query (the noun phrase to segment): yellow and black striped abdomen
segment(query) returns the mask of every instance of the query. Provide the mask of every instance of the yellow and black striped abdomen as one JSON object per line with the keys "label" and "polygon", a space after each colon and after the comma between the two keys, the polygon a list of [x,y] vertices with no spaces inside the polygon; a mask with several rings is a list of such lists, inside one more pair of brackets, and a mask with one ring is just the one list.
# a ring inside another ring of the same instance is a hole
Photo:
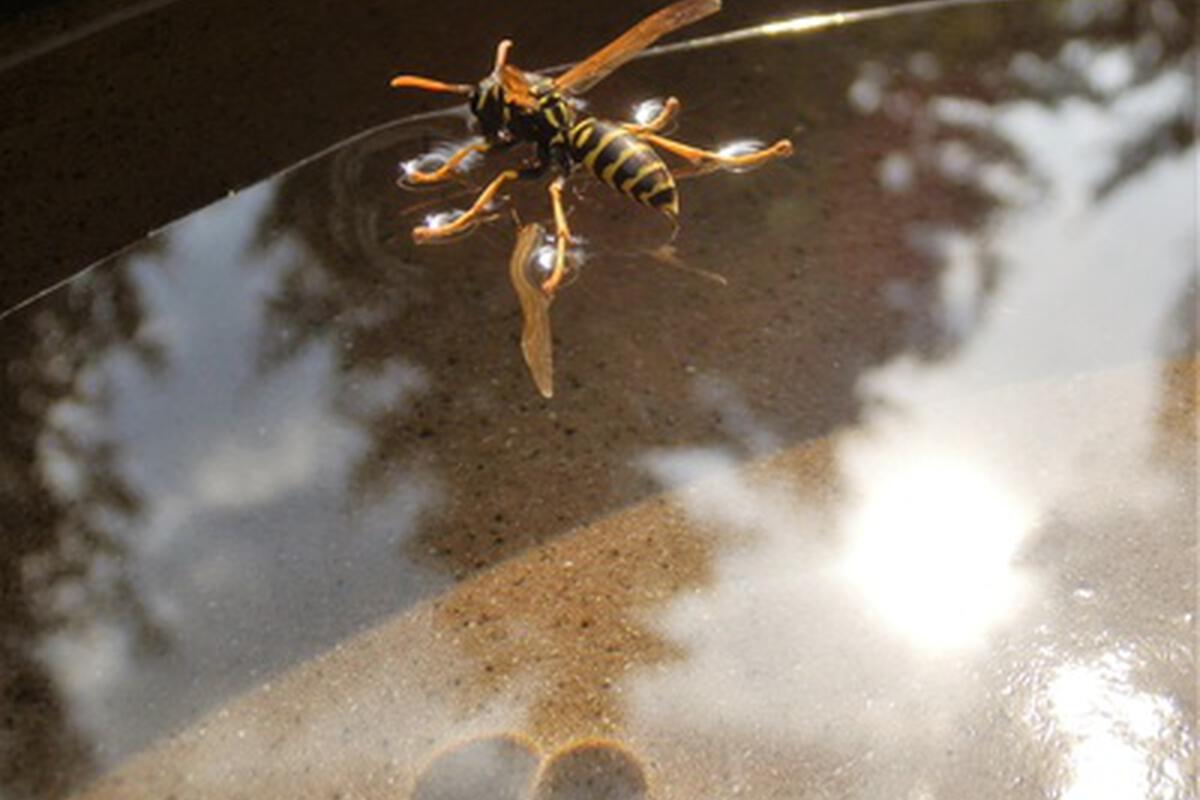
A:
{"label": "yellow and black striped abdomen", "polygon": [[641,203],[660,210],[673,218],[678,215],[678,196],[673,176],[655,151],[619,125],[592,118],[583,118],[570,129],[568,141],[572,159],[581,164],[604,182]]}

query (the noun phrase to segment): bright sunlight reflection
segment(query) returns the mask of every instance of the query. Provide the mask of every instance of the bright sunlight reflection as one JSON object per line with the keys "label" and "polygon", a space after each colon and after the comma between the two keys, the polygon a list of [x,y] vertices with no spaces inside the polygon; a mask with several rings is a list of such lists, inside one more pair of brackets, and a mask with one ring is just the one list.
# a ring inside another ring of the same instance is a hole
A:
{"label": "bright sunlight reflection", "polygon": [[1035,523],[1032,508],[967,459],[947,452],[900,452],[890,448],[857,458],[857,467],[867,467],[855,482],[860,494],[847,519],[848,550],[843,564],[844,574],[865,597],[879,618],[914,642],[931,649],[949,649],[968,645],[1014,610],[1020,596],[1021,576],[1010,566],[1017,548]]}
{"label": "bright sunlight reflection", "polygon": [[1181,739],[1178,709],[1163,697],[1137,691],[1130,684],[1129,666],[1115,654],[1109,654],[1093,665],[1071,664],[1060,669],[1049,687],[1049,696],[1058,725],[1070,742],[1071,779],[1063,800],[1088,800],[1101,797],[1155,798],[1172,796],[1171,788],[1185,785],[1186,777],[1178,771],[1178,763],[1159,754],[1177,753],[1183,755],[1191,745]]}

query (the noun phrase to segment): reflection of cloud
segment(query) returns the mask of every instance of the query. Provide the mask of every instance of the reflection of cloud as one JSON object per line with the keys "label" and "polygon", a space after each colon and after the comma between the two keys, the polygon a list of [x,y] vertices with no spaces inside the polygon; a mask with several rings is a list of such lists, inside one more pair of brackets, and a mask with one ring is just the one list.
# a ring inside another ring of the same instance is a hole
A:
{"label": "reflection of cloud", "polygon": [[883,102],[889,79],[888,71],[884,66],[875,62],[867,61],[860,65],[858,76],[848,89],[848,100],[852,108],[863,114],[871,114],[878,110]]}
{"label": "reflection of cloud", "polygon": [[[312,257],[285,234],[259,245],[259,229],[275,198],[270,182],[211,207],[163,232],[165,246],[115,266],[132,271],[145,322],[137,337],[157,343],[163,358],[151,368],[120,346],[97,354],[79,378],[106,402],[87,409],[69,406],[53,409],[50,417],[77,437],[111,440],[117,469],[139,498],[138,522],[109,525],[127,555],[123,564],[97,554],[80,580],[58,585],[51,600],[59,605],[125,574],[170,645],[166,652],[147,659],[121,617],[120,603],[69,616],[75,624],[46,635],[40,652],[69,698],[75,720],[109,756],[118,756],[254,679],[245,665],[271,670],[432,589],[438,580],[403,557],[405,542],[440,500],[438,482],[419,468],[396,473],[384,490],[363,498],[356,486],[356,468],[372,441],[359,419],[371,420],[379,409],[400,409],[429,386],[422,369],[396,360],[370,372],[342,375],[338,362],[339,342],[320,336],[272,368],[263,368],[261,343],[292,334],[272,327],[267,310],[289,266]],[[47,479],[65,503],[79,481],[69,453],[46,452]]]}
{"label": "reflection of cloud", "polygon": [[894,193],[901,193],[911,190],[915,184],[915,166],[913,160],[906,154],[899,152],[894,152],[888,154],[879,164],[878,177],[883,188]]}
{"label": "reflection of cloud", "polygon": [[688,657],[677,665],[640,675],[633,692],[634,704],[643,724],[678,728],[704,735],[767,736],[772,740],[809,739],[831,745],[903,746],[916,750],[937,733],[970,679],[958,672],[958,661],[940,661],[919,649],[920,642],[897,635],[864,600],[852,576],[840,567],[844,543],[835,538],[836,522],[826,509],[797,497],[787,485],[751,480],[736,470],[731,460],[712,450],[687,450],[653,455],[646,462],[652,473],[667,485],[681,487],[678,497],[691,517],[717,533],[724,546],[711,587],[675,601],[659,623],[667,637],[683,646]]}
{"label": "reflection of cloud", "polygon": [[[722,452],[700,448],[655,452],[645,462],[652,473],[718,541],[710,584],[672,602],[658,621],[662,634],[685,654],[678,662],[638,674],[628,695],[640,726],[718,740],[738,754],[781,742],[873,759],[879,775],[902,763],[905,781],[884,787],[882,778],[855,796],[941,796],[939,781],[951,782],[940,756],[959,747],[969,730],[985,767],[990,744],[1005,748],[997,760],[1019,780],[1038,772],[1039,792],[1067,797],[1186,797],[1192,723],[1175,700],[1181,669],[1158,645],[1188,632],[1196,576],[1176,562],[1193,557],[1194,527],[1194,472],[1164,461],[1156,448],[1164,337],[1194,268],[1194,158],[1161,157],[1102,199],[1096,195],[1132,127],[1150,126],[1189,102],[1187,77],[1171,72],[1133,87],[1117,54],[1090,54],[1103,60],[1096,87],[1123,93],[1104,104],[1073,97],[1053,106],[935,99],[928,108],[936,125],[963,131],[962,140],[916,152],[914,158],[1000,202],[984,229],[925,228],[912,237],[941,266],[939,321],[958,345],[938,361],[904,354],[860,377],[865,414],[858,428],[832,438],[837,487],[802,495],[777,476],[810,474],[811,464],[789,453],[752,470],[738,470]],[[888,75],[867,64],[850,90],[850,105],[865,114],[902,108],[888,99]],[[1050,731],[1019,725],[1025,701],[1051,708]],[[888,188],[901,189],[909,179],[897,156],[880,168]],[[1047,737],[1069,742],[1062,762],[1044,761]],[[1037,649],[1043,637],[1062,649],[1050,659]]]}
{"label": "reflection of cloud", "polygon": [[281,408],[282,416],[271,433],[261,428],[257,437],[228,436],[214,443],[207,455],[197,461],[195,466],[192,495],[201,506],[211,508],[228,508],[247,507],[267,502],[307,485],[321,466],[324,453],[345,453],[344,444],[336,440],[336,431],[321,428],[319,416],[314,414],[289,414]]}
{"label": "reflection of cloud", "polygon": [[[341,481],[369,444],[362,431],[329,412],[335,398],[329,397],[328,376],[337,370],[330,348],[317,346],[284,366],[276,373],[259,379],[253,396],[229,397],[238,407],[232,411],[227,429],[217,433],[194,459],[191,476],[181,478],[188,496],[201,506],[212,508],[237,508],[266,503],[319,480]],[[428,388],[428,381],[422,369],[395,362],[376,375],[362,377],[345,396],[335,399],[363,413],[405,401]]]}
{"label": "reflection of cloud", "polygon": [[[1087,798],[1090,786],[1159,787],[1148,794],[1126,793],[1119,796],[1182,798],[1191,725],[1169,682],[1135,694],[1131,667],[1123,669],[1120,685],[1077,674],[1071,664],[1118,660],[1138,665],[1138,678],[1177,674],[1161,644],[1190,629],[1179,613],[1180,597],[1191,603],[1187,575],[1165,574],[1157,560],[1176,557],[1181,482],[1191,479],[1153,462],[1156,364],[1064,382],[1038,382],[986,393],[953,386],[953,365],[897,368],[872,387],[891,404],[876,406],[863,427],[834,440],[839,486],[801,492],[791,483],[826,458],[800,450],[746,471],[720,450],[699,448],[657,451],[644,462],[660,483],[676,489],[677,503],[717,540],[710,584],[673,600],[653,623],[683,654],[678,661],[636,673],[625,693],[641,735],[715,740],[730,753],[761,753],[788,746],[806,753],[834,751],[863,775],[856,797],[900,797],[920,782],[936,797],[942,782],[957,780],[941,759],[971,731],[980,760],[964,770],[993,768],[989,747],[1009,776],[1037,775]],[[1051,723],[1020,728],[1026,702],[1053,709]],[[1068,741],[1060,761],[1041,762],[1045,741]],[[1061,643],[1062,652],[1046,658],[1042,638]],[[1115,631],[1131,624],[1138,628],[1135,639]],[[1170,618],[1156,612],[1159,602],[1175,612]]]}
{"label": "reflection of cloud", "polygon": [[738,443],[746,447],[751,453],[760,454],[770,452],[778,447],[778,437],[760,420],[756,419],[737,387],[714,377],[702,376],[695,382],[693,392],[699,406],[716,414],[723,429]]}
{"label": "reflection of cloud", "polygon": [[39,657],[53,668],[57,678],[71,699],[78,704],[73,710],[77,720],[92,724],[98,723],[102,715],[98,708],[127,671],[131,653],[135,649],[128,627],[100,622],[88,625],[81,630],[58,633],[44,638],[39,647]]}
{"label": "reflection of cloud", "polygon": [[[123,763],[117,772],[86,789],[83,798],[126,798],[134,786],[139,796],[164,797],[180,794],[195,797],[293,797],[300,786],[308,797],[350,796],[411,798],[416,769],[436,763],[434,745],[457,747],[505,732],[528,729],[527,699],[535,687],[519,679],[489,693],[485,703],[464,703],[461,698],[462,688],[477,679],[479,663],[463,653],[450,638],[432,635],[434,626],[427,609],[402,615],[272,679],[255,691],[236,698],[189,728]],[[457,758],[452,766],[459,770],[471,765]],[[518,752],[524,743],[513,737]]]}
{"label": "reflection of cloud", "polygon": [[[980,383],[1106,364],[1154,352],[1162,330],[1166,296],[1174,296],[1190,277],[1194,256],[1194,150],[1182,158],[1163,158],[1101,203],[1094,203],[1095,192],[1115,167],[1130,131],[1152,126],[1190,100],[1190,83],[1182,73],[1166,72],[1159,78],[1125,93],[1107,106],[1075,98],[1052,108],[1024,101],[994,107],[946,97],[932,103],[942,125],[1001,135],[1044,187],[1037,196],[1013,183],[1002,195],[1022,202],[994,219],[987,235],[945,232],[921,240],[947,268],[944,289],[965,289],[944,294],[945,320],[960,334],[964,323],[978,322],[969,343],[973,351],[958,360],[952,381],[965,382],[972,371]],[[1004,266],[1004,279],[989,302],[990,321],[971,312],[972,298],[986,282],[986,255]],[[982,164],[975,178],[983,188],[998,178]]]}

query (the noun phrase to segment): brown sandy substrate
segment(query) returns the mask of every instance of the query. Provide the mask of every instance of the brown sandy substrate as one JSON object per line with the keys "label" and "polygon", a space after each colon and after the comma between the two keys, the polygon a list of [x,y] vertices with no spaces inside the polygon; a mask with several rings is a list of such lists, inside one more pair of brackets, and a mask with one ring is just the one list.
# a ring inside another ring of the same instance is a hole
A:
{"label": "brown sandy substrate", "polygon": [[[458,743],[495,734],[516,735],[532,749],[548,755],[589,737],[608,737],[642,759],[654,798],[722,797],[735,761],[743,796],[846,796],[872,767],[869,752],[852,752],[812,740],[748,741],[744,732],[702,736],[632,718],[625,692],[632,676],[683,664],[689,655],[663,637],[653,621],[668,603],[711,586],[718,551],[740,544],[681,510],[688,492],[705,492],[703,483],[649,500],[499,565],[262,686],[116,770],[82,795],[87,798],[254,798],[409,797],[421,769]],[[1013,386],[947,403],[954,413],[1034,411],[1043,418],[1061,414],[1064,442],[1080,432],[1103,437],[1116,424],[1145,374],[1143,366],[1114,369],[1063,380]],[[749,484],[783,486],[811,507],[833,512],[840,497],[836,455],[848,432],[777,454],[744,468],[742,476]],[[1157,424],[1166,447],[1189,451],[1194,443],[1195,363],[1163,368],[1167,397]],[[964,781],[979,781],[974,797],[995,797],[981,780],[992,762],[1022,758],[1014,753],[996,755],[987,745],[988,729],[1015,709],[989,708],[974,753],[954,762]],[[1170,580],[1152,569],[1165,555],[1142,548],[1116,553],[1129,536],[1107,537],[1103,522],[1092,543],[1098,558],[1133,560],[1142,577]],[[1184,518],[1154,520],[1161,530],[1187,533],[1193,509],[1183,508]],[[1195,555],[1171,551],[1166,562],[1179,564]],[[1011,743],[1011,729],[991,734]],[[1049,767],[1029,762],[1030,775]]]}

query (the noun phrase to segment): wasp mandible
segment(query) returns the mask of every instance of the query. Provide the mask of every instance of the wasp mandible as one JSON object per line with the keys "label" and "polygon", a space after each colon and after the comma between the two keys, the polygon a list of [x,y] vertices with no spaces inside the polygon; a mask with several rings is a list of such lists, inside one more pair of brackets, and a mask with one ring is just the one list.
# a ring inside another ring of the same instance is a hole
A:
{"label": "wasp mandible", "polygon": [[[680,209],[675,178],[654,147],[681,158],[699,172],[725,168],[746,168],[792,153],[792,143],[785,138],[764,149],[733,154],[707,151],[660,135],[681,105],[671,96],[656,117],[644,123],[616,123],[582,113],[573,97],[583,93],[664,35],[719,11],[722,0],[679,0],[649,16],[598,51],[554,78],[521,70],[508,61],[513,42],[504,39],[497,47],[493,71],[476,85],[447,83],[424,77],[401,75],[391,79],[391,87],[418,89],[466,96],[484,138],[451,154],[439,168],[430,171],[410,170],[405,179],[414,184],[432,184],[448,180],[463,161],[472,155],[528,142],[536,148],[533,161],[522,168],[505,170],[490,181],[467,210],[443,225],[415,227],[412,238],[420,245],[459,233],[476,224],[503,185],[511,180],[539,178],[551,170],[556,173],[548,188],[555,229],[553,262],[539,286],[548,301],[563,281],[571,235],[561,197],[566,179],[579,165],[619,192],[676,220]],[[551,393],[544,380],[539,380],[528,352],[525,357],[544,396]]]}

